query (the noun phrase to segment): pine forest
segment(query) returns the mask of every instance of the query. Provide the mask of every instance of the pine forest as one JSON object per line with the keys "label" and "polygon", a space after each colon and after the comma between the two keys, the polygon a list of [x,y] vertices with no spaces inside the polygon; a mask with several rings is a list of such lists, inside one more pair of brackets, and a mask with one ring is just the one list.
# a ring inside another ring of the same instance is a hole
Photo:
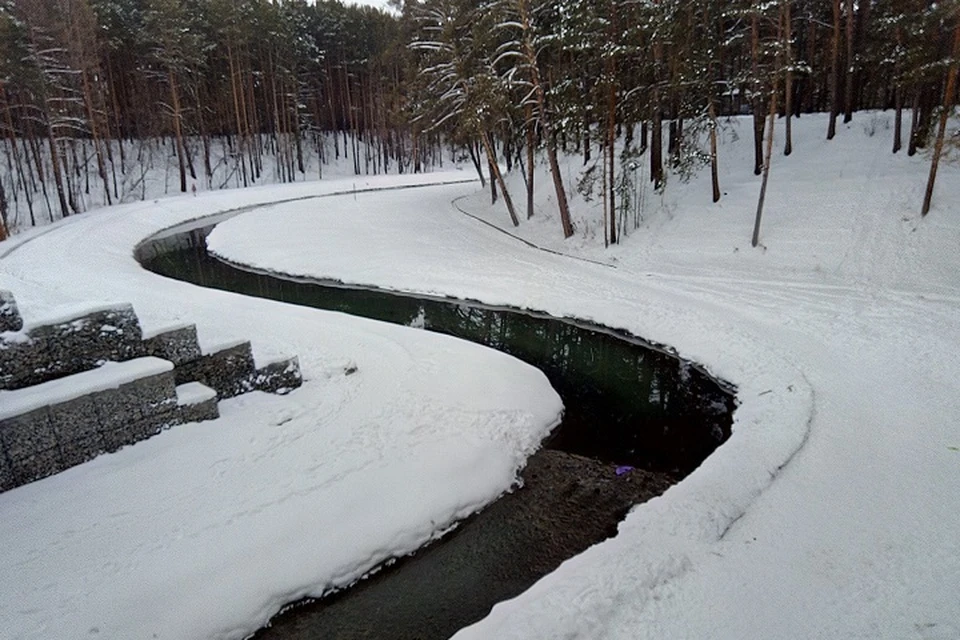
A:
{"label": "pine forest", "polygon": [[[559,169],[560,157],[578,156],[604,201],[604,242],[614,243],[631,224],[627,167],[645,166],[644,177],[656,190],[701,170],[712,172],[712,201],[722,198],[716,135],[732,115],[752,121],[753,172],[763,177],[753,241],[758,233],[772,154],[791,154],[793,120],[811,112],[829,113],[826,140],[843,133],[836,126],[864,110],[895,110],[889,152],[930,155],[930,171],[922,212],[929,211],[938,164],[959,141],[948,122],[957,102],[960,56],[960,4],[953,0],[404,0],[384,9],[295,0],[0,0],[0,236],[95,208],[170,193],[318,179],[335,167],[355,175],[419,172],[455,162],[471,168],[501,201],[512,225],[533,214],[534,165],[547,167],[563,235],[575,233],[567,196],[583,184],[570,184]],[[504,173],[521,173],[526,194],[509,193]]]}

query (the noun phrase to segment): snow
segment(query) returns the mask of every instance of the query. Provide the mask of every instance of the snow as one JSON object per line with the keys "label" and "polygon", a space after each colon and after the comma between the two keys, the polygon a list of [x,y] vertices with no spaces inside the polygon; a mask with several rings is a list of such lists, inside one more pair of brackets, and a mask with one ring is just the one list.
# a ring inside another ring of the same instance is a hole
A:
{"label": "snow", "polygon": [[66,402],[88,394],[118,388],[122,385],[144,377],[161,374],[173,370],[173,364],[169,361],[154,357],[144,357],[122,362],[107,362],[98,368],[21,389],[11,390],[0,390],[0,421],[50,405]]}
{"label": "snow", "polygon": [[[178,161],[168,153],[167,140],[159,138],[124,141],[124,154],[115,140],[108,169],[114,186],[113,203],[149,202],[173,195],[179,195]],[[340,154],[334,154],[335,138],[341,133],[319,133],[325,161],[320,165],[316,146],[303,154],[303,172],[296,172],[292,177],[296,181],[328,180],[332,178],[359,183],[366,178],[355,175],[353,144],[342,144]],[[210,146],[211,177],[187,178],[187,192],[192,194],[212,190],[242,188],[245,181],[238,165],[238,158],[228,147],[225,137]],[[62,219],[56,200],[34,199],[32,215],[21,190],[7,194],[10,208],[7,221],[11,233],[30,236],[43,233],[48,223]],[[73,196],[81,211],[86,211],[107,205],[107,198],[100,181],[96,180],[89,189],[74,189]],[[289,182],[291,177],[273,162],[264,162],[255,182],[263,186]],[[367,163],[370,153],[364,141],[356,140],[361,166],[366,173],[378,170]],[[86,171],[91,176],[99,170],[93,156],[85,156],[78,171]],[[203,143],[198,136],[186,136],[184,141],[188,148],[198,149]],[[51,167],[47,151],[39,150],[44,166]],[[422,164],[428,172],[436,166],[430,159],[423,159]],[[260,142],[265,144],[276,139],[273,135],[264,134]],[[390,171],[397,171],[397,163],[390,162]],[[8,178],[7,185],[17,187],[17,183]],[[439,164],[442,170],[444,160],[450,162],[450,158],[441,158]],[[47,189],[53,188],[52,182],[47,182]]]}
{"label": "snow", "polygon": [[85,322],[85,316],[100,312],[113,311],[121,311],[128,308],[127,304],[114,302],[99,304],[86,304],[80,303],[59,305],[47,310],[43,315],[35,317],[29,316],[23,316],[23,309],[19,309],[24,319],[24,325],[21,331],[25,333],[42,326]]}
{"label": "snow", "polygon": [[240,339],[234,339],[232,340],[226,340],[213,343],[205,343],[201,345],[201,353],[204,355],[211,355],[237,347],[244,345],[248,342],[248,340]]}
{"label": "snow", "polygon": [[179,427],[51,477],[0,494],[0,538],[5,560],[0,567],[0,613],[5,638],[42,639],[98,634],[110,638],[244,638],[289,601],[346,586],[389,559],[412,552],[512,486],[523,463],[559,419],[561,403],[541,372],[501,353],[437,334],[195,287],[147,273],[133,260],[133,248],[147,236],[189,219],[273,200],[359,190],[465,178],[455,173],[329,182],[213,193],[110,208],[69,219],[19,243],[0,260],[0,287],[13,291],[22,310],[37,317],[60,305],[129,299],[147,326],[195,321],[203,345],[251,338],[258,363],[280,354],[298,354],[305,384],[283,397],[255,392],[219,403],[221,419]]}
{"label": "snow", "polygon": [[216,391],[198,382],[191,382],[176,386],[177,402],[178,406],[196,405],[213,399],[217,396]]}
{"label": "snow", "polygon": [[[942,168],[930,217],[918,215],[929,159],[889,154],[891,114],[861,114],[831,142],[824,141],[825,117],[805,116],[794,123],[794,155],[774,160],[759,248],[748,245],[760,180],[752,175],[748,121],[728,125],[720,158],[723,201],[712,205],[707,172],[687,184],[672,184],[664,195],[642,191],[644,223],[619,246],[603,251],[599,203],[572,198],[579,234],[563,242],[558,220],[549,215],[552,184],[541,169],[535,218],[513,231],[500,204],[491,208],[487,192],[453,187],[332,201],[322,217],[298,202],[272,206],[232,219],[214,230],[209,244],[227,259],[261,269],[421,293],[469,298],[594,320],[667,345],[739,387],[733,437],[687,479],[629,514],[616,537],[570,560],[518,598],[498,605],[487,618],[455,636],[459,639],[562,638],[955,638],[960,637],[960,465],[956,425],[960,415],[960,224],[960,171],[953,165]],[[455,211],[452,200],[464,209],[567,257],[537,250]],[[579,157],[565,164],[567,185],[574,185]],[[572,258],[598,259],[617,266],[614,270]],[[523,192],[519,176],[512,176],[514,200]]]}
{"label": "snow", "polygon": [[[254,336],[254,350],[300,355],[306,383],[283,398],[256,393],[220,403],[222,419],[178,429],[0,496],[0,540],[9,559],[0,569],[0,615],[15,638],[69,637],[94,628],[106,637],[242,637],[287,601],[349,583],[388,557],[412,550],[503,490],[556,417],[559,404],[541,376],[511,359],[434,334],[193,287],[145,274],[130,259],[131,248],[151,233],[207,214],[244,208],[211,235],[211,245],[223,256],[261,269],[527,308],[600,322],[664,344],[738,387],[733,436],[687,478],[626,516],[616,537],[589,549],[455,637],[460,638],[960,638],[960,453],[956,426],[960,413],[960,223],[960,170],[943,165],[930,217],[918,218],[927,159],[889,154],[889,114],[859,114],[828,143],[823,116],[805,116],[794,123],[794,154],[773,162],[760,248],[748,246],[760,179],[752,175],[749,120],[727,126],[720,157],[723,201],[710,204],[708,174],[653,194],[639,169],[644,223],[619,246],[604,251],[597,198],[571,197],[578,235],[564,242],[551,208],[552,185],[539,166],[536,216],[511,232],[559,254],[536,249],[457,211],[451,203],[502,227],[508,218],[476,185],[364,194],[332,183],[256,189],[135,205],[72,219],[20,243],[0,261],[0,286],[14,290],[21,308],[41,308],[62,297],[130,299],[148,322],[195,321],[206,344]],[[572,157],[563,165],[568,188],[575,184],[581,159]],[[346,195],[298,203],[325,190]],[[509,177],[517,203],[522,180]]]}
{"label": "snow", "polygon": [[148,340],[163,334],[192,327],[194,324],[187,322],[167,322],[169,323],[156,324],[142,328],[142,340]]}

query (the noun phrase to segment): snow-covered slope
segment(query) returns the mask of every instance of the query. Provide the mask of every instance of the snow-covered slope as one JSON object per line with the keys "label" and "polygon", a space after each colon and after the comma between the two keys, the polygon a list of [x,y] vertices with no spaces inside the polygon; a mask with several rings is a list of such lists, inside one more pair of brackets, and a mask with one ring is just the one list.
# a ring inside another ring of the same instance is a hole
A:
{"label": "snow-covered slope", "polygon": [[[221,226],[211,238],[212,247],[232,260],[286,272],[508,304],[585,317],[666,343],[740,387],[734,435],[693,474],[660,498],[639,507],[623,522],[618,536],[572,559],[520,597],[497,606],[488,618],[458,634],[457,638],[956,638],[960,636],[960,384],[960,170],[942,166],[933,212],[923,221],[917,216],[926,174],[926,158],[889,154],[888,115],[862,113],[831,142],[822,141],[825,119],[806,116],[795,124],[795,154],[774,161],[760,248],[748,245],[760,179],[752,175],[746,125],[721,148],[723,201],[711,205],[706,175],[645,198],[644,221],[618,248],[599,248],[599,210],[575,197],[578,236],[564,243],[550,211],[549,183],[540,179],[538,216],[517,231],[540,245],[609,263],[614,269],[538,251],[458,213],[449,203],[502,224],[504,211],[490,207],[483,191],[461,199],[464,188],[440,187],[428,192],[338,199],[321,211],[295,202],[244,215]],[[566,166],[568,184],[574,184],[578,170],[573,159]]]}
{"label": "snow-covered slope", "polygon": [[[278,354],[298,355],[306,383],[287,396],[253,393],[220,403],[221,419],[184,426],[38,482],[0,494],[0,634],[5,638],[243,638],[260,626],[286,602],[348,584],[392,556],[409,553],[510,487],[526,458],[558,419],[561,403],[540,372],[504,354],[436,334],[194,287],[145,272],[132,258],[132,248],[147,235],[185,220],[251,203],[353,190],[353,180],[210,194],[114,208],[63,221],[39,234],[0,244],[0,287],[14,290],[28,324],[67,307],[130,300],[147,328],[196,321],[202,346],[242,338],[252,338],[257,359],[266,360]],[[464,179],[460,173],[371,180],[370,187]]]}

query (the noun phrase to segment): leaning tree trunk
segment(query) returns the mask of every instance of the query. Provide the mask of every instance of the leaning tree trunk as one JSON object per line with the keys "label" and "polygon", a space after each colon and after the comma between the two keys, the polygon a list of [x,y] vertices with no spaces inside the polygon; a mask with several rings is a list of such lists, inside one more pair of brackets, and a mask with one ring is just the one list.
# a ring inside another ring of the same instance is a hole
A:
{"label": "leaning tree trunk", "polygon": [[493,153],[492,145],[486,131],[481,132],[481,139],[486,152],[489,164],[495,178],[500,187],[501,192],[511,220],[514,226],[519,226],[519,221],[515,211],[513,203],[505,184],[495,157]]}
{"label": "leaning tree trunk", "polygon": [[[770,169],[773,144],[775,120],[777,110],[778,76],[774,75],[773,83],[770,100],[769,113],[769,130],[767,134],[765,157],[759,198],[751,244],[754,248],[758,245],[762,214],[764,204]],[[776,57],[775,67],[779,68],[779,52]]]}
{"label": "leaning tree trunk", "polygon": [[548,159],[557,199],[563,233],[565,238],[573,236],[573,227],[570,215],[568,202],[563,184],[557,156],[556,141],[554,137],[550,119],[546,106],[546,99],[539,71],[536,52],[530,35],[531,27],[527,0],[518,0],[517,5],[520,14],[524,38],[524,53],[530,74],[530,78],[537,101],[542,133],[546,142]]}
{"label": "leaning tree trunk", "polygon": [[940,117],[925,195],[921,212],[921,216],[926,216],[930,209],[935,181],[944,143],[945,132],[948,119],[953,110],[954,96],[956,89],[958,70],[960,66],[960,22],[954,27],[954,39],[952,53],[952,62],[949,69],[944,96],[943,107]]}

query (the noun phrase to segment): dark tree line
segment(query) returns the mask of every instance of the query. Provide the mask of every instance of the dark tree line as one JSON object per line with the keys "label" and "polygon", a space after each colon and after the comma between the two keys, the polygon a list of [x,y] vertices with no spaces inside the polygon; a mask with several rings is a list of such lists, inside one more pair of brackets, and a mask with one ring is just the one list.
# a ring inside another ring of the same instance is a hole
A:
{"label": "dark tree line", "polygon": [[662,188],[669,175],[711,165],[713,201],[720,199],[716,131],[727,114],[752,117],[753,171],[768,179],[774,127],[784,127],[784,154],[792,153],[792,119],[810,111],[830,113],[826,138],[837,136],[836,121],[863,109],[895,109],[892,151],[912,154],[931,143],[934,151],[925,214],[956,96],[960,17],[957,0],[431,0],[397,2],[393,13],[319,0],[0,0],[0,238],[12,221],[19,227],[77,213],[90,205],[146,196],[150,165],[158,155],[174,165],[173,189],[245,186],[267,180],[286,181],[322,176],[324,166],[346,158],[355,174],[421,170],[442,161],[447,150],[472,162],[483,180],[489,177],[492,199],[502,198],[514,225],[522,219],[504,180],[501,162],[522,172],[526,185],[525,216],[533,215],[534,164],[545,155],[564,235],[573,234],[565,184],[557,161],[560,153],[581,153],[587,177],[604,201],[606,242],[614,242],[637,221],[630,167],[645,166],[654,187]]}
{"label": "dark tree line", "polygon": [[6,222],[15,211],[27,225],[78,213],[91,202],[109,204],[147,190],[147,164],[157,155],[169,157],[175,164],[174,188],[247,186],[265,179],[287,182],[305,177],[308,164],[319,174],[329,162],[348,157],[356,174],[419,170],[435,151],[433,141],[423,146],[408,123],[406,89],[411,71],[401,21],[381,11],[329,2],[239,0],[0,0],[0,134],[4,166],[0,170],[0,213]]}
{"label": "dark tree line", "polygon": [[[892,148],[896,154],[905,142],[910,156],[927,145],[936,124],[933,177],[948,117],[957,101],[956,72],[959,55],[955,43],[960,23],[960,3],[923,0],[583,0],[427,0],[405,4],[404,19],[416,23],[414,45],[420,72],[416,121],[463,140],[481,140],[485,149],[500,141],[507,165],[531,163],[534,150],[554,157],[557,149],[581,154],[604,198],[606,242],[618,242],[619,234],[637,219],[629,217],[631,191],[626,166],[648,163],[648,178],[660,189],[671,171],[682,172],[710,164],[713,201],[720,200],[716,131],[723,116],[738,114],[752,116],[753,170],[766,184],[773,147],[773,127],[784,126],[784,155],[792,153],[792,119],[813,111],[830,113],[826,138],[837,136],[836,120],[850,121],[859,109],[896,109]],[[556,198],[565,236],[572,234],[563,197]],[[549,163],[558,192],[568,188],[553,161]],[[504,191],[504,201],[514,224],[519,223],[511,200]],[[533,176],[525,172],[529,203]],[[762,194],[758,208],[756,236],[762,211]]]}

